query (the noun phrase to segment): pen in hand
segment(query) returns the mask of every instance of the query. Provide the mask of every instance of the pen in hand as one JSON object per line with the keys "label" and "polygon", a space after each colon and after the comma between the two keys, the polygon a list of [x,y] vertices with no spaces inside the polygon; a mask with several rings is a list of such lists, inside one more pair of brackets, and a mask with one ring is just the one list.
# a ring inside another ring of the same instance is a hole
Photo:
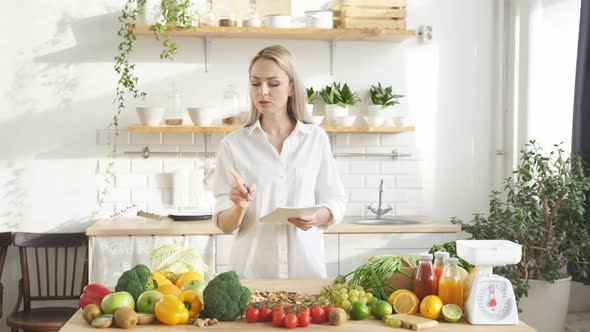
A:
{"label": "pen in hand", "polygon": [[240,171],[240,176],[241,176],[243,181],[243,185],[245,188],[247,192],[248,197],[252,200],[251,193],[249,186],[246,184],[247,180],[243,171]]}

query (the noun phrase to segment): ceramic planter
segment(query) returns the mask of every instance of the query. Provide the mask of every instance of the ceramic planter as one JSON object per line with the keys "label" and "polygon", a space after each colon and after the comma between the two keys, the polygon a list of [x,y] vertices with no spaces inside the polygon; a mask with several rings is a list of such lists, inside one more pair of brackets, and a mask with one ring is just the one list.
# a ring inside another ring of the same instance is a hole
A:
{"label": "ceramic planter", "polygon": [[568,311],[571,283],[571,276],[567,276],[552,283],[540,280],[528,280],[530,286],[527,297],[520,298],[520,306],[523,312],[519,314],[519,319],[535,328],[540,332],[549,332],[562,331]]}
{"label": "ceramic planter", "polygon": [[348,110],[347,106],[346,108],[340,106],[336,104],[326,104],[325,107],[325,113],[328,124],[333,125],[335,124],[335,121],[336,117],[341,117],[348,116]]}

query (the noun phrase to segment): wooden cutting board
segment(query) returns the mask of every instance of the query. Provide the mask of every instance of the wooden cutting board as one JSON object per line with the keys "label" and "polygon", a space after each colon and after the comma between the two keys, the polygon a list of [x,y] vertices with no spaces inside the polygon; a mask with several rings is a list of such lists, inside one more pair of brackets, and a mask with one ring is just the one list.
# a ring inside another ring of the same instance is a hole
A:
{"label": "wooden cutting board", "polygon": [[421,330],[436,327],[439,323],[435,320],[428,319],[420,316],[413,315],[397,314],[387,316],[387,318],[395,318],[401,321],[402,325],[401,327],[417,331],[417,330]]}

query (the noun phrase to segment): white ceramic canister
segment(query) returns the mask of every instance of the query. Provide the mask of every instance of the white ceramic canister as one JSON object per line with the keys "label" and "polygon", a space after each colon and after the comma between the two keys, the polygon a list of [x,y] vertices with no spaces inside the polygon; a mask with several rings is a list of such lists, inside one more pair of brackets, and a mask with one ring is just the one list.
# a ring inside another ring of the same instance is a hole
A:
{"label": "white ceramic canister", "polygon": [[333,10],[314,10],[305,12],[306,18],[306,23],[308,28],[333,29]]}
{"label": "white ceramic canister", "polygon": [[274,15],[265,15],[264,20],[264,24],[266,27],[279,28],[291,28],[292,26],[292,19],[290,15],[276,14],[272,14]]}

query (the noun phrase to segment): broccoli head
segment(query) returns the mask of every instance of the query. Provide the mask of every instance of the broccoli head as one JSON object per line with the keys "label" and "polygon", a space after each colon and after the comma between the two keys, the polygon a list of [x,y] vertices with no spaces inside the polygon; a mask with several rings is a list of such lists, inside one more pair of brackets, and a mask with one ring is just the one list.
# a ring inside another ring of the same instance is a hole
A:
{"label": "broccoli head", "polygon": [[153,277],[148,267],[142,264],[139,264],[130,270],[124,272],[117,282],[115,289],[115,291],[126,291],[130,293],[133,297],[137,304],[137,299],[144,291],[156,289],[155,288]]}
{"label": "broccoli head", "polygon": [[240,284],[238,275],[233,271],[218,274],[214,279],[209,282],[204,290],[203,295],[204,308],[202,312],[202,317],[215,318],[221,321],[234,321],[243,314],[250,300],[251,294],[250,290]]}

